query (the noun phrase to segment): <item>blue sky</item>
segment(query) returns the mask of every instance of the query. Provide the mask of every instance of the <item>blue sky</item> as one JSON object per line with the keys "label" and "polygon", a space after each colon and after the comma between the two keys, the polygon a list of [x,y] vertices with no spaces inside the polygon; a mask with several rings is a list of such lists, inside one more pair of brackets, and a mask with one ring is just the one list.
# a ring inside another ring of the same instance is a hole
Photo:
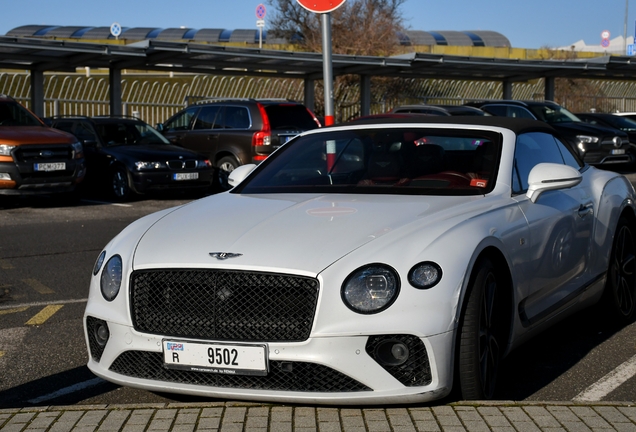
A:
{"label": "blue sky", "polygon": [[[601,32],[608,30],[612,39],[624,33],[626,0],[406,0],[402,10],[407,26],[414,30],[492,30],[504,34],[511,42],[513,47],[525,48],[558,47],[569,45],[582,39],[589,45],[596,45],[601,43]],[[9,30],[24,25],[35,25],[85,26],[89,27],[108,26],[117,21],[124,27],[145,27],[168,28],[172,27],[241,29],[256,28],[256,7],[261,3],[265,4],[270,14],[274,9],[264,0],[186,0],[182,1],[166,0],[0,0],[0,35],[5,35]],[[629,0],[628,11],[627,37],[634,35],[636,15],[636,0]]]}

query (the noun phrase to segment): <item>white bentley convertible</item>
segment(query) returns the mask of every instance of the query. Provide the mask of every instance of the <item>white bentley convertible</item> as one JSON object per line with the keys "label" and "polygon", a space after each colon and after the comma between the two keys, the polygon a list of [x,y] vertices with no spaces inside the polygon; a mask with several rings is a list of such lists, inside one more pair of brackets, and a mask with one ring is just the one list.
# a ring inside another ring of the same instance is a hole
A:
{"label": "white bentley convertible", "polygon": [[422,402],[444,397],[457,388],[462,399],[492,399],[499,362],[516,346],[568,314],[597,303],[613,318],[625,323],[635,320],[636,260],[636,210],[634,189],[624,176],[583,165],[548,125],[536,121],[491,117],[420,117],[361,122],[306,132],[284,145],[258,166],[241,166],[231,174],[232,190],[142,218],[125,229],[104,248],[95,264],[84,321],[90,368],[96,375],[118,384],[150,390],[225,398],[307,403],[372,404]]}

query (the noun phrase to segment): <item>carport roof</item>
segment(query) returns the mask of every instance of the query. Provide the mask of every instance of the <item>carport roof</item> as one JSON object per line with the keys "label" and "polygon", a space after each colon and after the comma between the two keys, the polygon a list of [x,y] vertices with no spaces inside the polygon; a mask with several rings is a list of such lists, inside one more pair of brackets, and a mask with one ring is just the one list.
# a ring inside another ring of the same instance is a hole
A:
{"label": "carport roof", "polygon": [[[0,37],[0,68],[5,69],[48,71],[74,71],[80,67],[171,71],[226,75],[255,75],[321,79],[323,70],[322,53],[313,53],[246,48],[153,40],[147,40],[133,44],[125,45],[74,42],[15,37]],[[593,78],[631,80],[636,79],[636,62],[625,56],[608,56],[583,60],[526,60],[411,53],[406,55],[387,57],[333,55],[333,75],[354,74],[376,76],[447,79],[521,81],[545,77]]]}

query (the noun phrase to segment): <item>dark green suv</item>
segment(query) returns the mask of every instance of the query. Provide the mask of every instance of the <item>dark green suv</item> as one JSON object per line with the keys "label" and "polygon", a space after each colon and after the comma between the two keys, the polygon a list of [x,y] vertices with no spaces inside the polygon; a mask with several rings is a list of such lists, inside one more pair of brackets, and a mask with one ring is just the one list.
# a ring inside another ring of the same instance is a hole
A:
{"label": "dark green suv", "polygon": [[249,163],[260,163],[274,150],[301,132],[320,127],[320,123],[312,112],[301,103],[283,100],[245,99],[226,99],[201,101],[182,110],[157,127],[171,142],[208,156],[211,162],[220,169],[221,174],[230,172],[238,166]]}

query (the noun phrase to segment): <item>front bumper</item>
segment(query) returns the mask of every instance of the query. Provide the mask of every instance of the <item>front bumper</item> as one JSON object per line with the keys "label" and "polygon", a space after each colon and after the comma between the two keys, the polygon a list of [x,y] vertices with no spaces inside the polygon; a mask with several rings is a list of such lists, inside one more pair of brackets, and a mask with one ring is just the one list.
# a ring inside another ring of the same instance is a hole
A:
{"label": "front bumper", "polygon": [[429,375],[424,386],[401,381],[402,377],[382,366],[367,352],[371,336],[365,335],[357,336],[345,335],[338,337],[311,337],[304,342],[267,343],[269,370],[266,377],[177,371],[163,367],[162,336],[139,333],[129,326],[106,322],[110,336],[104,347],[96,346],[92,329],[95,318],[88,316],[85,335],[90,355],[88,367],[95,374],[114,383],[149,390],[232,399],[273,401],[284,403],[304,403],[375,404],[424,402],[442,398],[450,392],[452,380],[452,360],[453,332],[424,338],[410,336],[423,346]]}
{"label": "front bumper", "polygon": [[86,170],[83,158],[76,160],[65,160],[66,169],[62,171],[42,172],[35,172],[33,164],[27,163],[5,162],[0,162],[0,173],[6,173],[10,175],[11,180],[0,180],[0,195],[32,195],[54,193],[60,193],[73,191],[76,185],[80,183],[85,177]]}

